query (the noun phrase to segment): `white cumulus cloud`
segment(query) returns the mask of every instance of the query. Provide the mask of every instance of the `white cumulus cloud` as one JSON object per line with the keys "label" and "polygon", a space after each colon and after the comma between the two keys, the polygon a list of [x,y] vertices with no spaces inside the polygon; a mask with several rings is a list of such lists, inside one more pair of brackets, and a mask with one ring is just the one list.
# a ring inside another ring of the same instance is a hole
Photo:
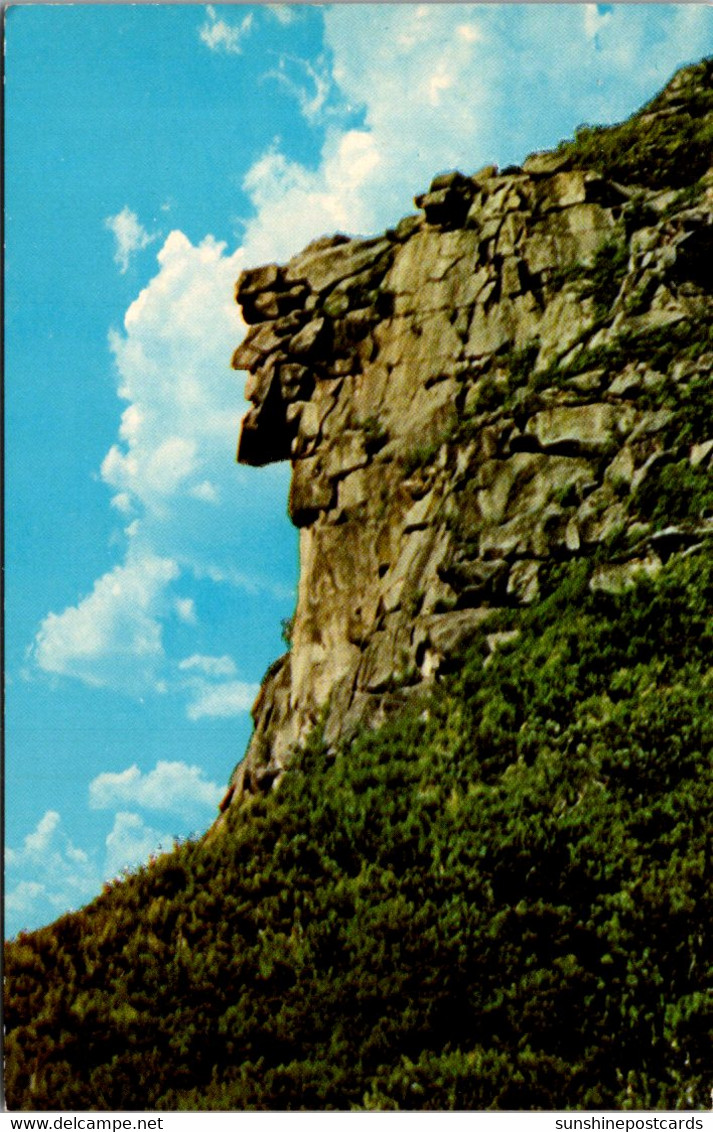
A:
{"label": "white cumulus cloud", "polygon": [[109,879],[125,870],[134,868],[161,852],[170,850],[173,846],[173,838],[168,834],[157,830],[147,825],[139,815],[133,812],[121,811],[116,814],[114,824],[106,839],[106,852],[105,875]]}
{"label": "white cumulus cloud", "polygon": [[53,915],[81,906],[96,893],[101,883],[101,871],[85,852],[75,846],[63,829],[58,811],[50,810],[45,813],[31,832],[27,834],[19,848],[7,847],[5,855],[6,877],[6,892],[5,905],[8,932],[14,933],[28,926],[35,926],[39,919],[48,920]]}
{"label": "white cumulus cloud", "polygon": [[242,393],[228,366],[233,347],[242,335],[242,323],[231,293],[242,266],[242,251],[225,256],[225,246],[208,237],[196,247],[178,230],[169,235],[158,255],[159,272],[126,311],[124,333],[114,332],[110,340],[118,372],[120,397],[128,403],[122,415],[118,441],[110,450],[102,464],[102,476],[106,483],[139,504],[160,509],[168,496],[206,492],[207,470],[221,467],[221,460],[232,463],[234,440]]}
{"label": "white cumulus cloud", "polygon": [[212,810],[219,800],[222,792],[221,787],[205,779],[201,768],[178,761],[165,761],[161,760],[149,773],[142,772],[136,764],[118,772],[103,772],[92,780],[89,787],[89,801],[93,809],[108,809],[130,805],[158,811],[166,811],[178,814],[190,814],[207,808]]}
{"label": "white cumulus cloud", "polygon": [[40,820],[34,830],[25,837],[21,850],[7,849],[5,857],[7,865],[16,865],[25,859],[42,856],[47,850],[60,822],[60,814],[55,811],[47,811]]}
{"label": "white cumulus cloud", "polygon": [[150,234],[139,221],[138,216],[127,205],[117,214],[106,218],[105,225],[114,235],[116,242],[114,259],[123,274],[127,271],[133,254],[145,248],[157,238],[157,234]]}
{"label": "white cumulus cloud", "polygon": [[250,561],[261,562],[254,531],[283,530],[288,469],[249,470],[235,466],[235,443],[244,406],[242,381],[230,368],[230,357],[244,330],[232,293],[245,259],[242,248],[228,255],[224,245],[208,237],[196,246],[177,230],[168,236],[158,254],[158,272],[128,308],[122,331],[112,331],[110,342],[116,365],[119,397],[125,402],[116,439],[101,464],[101,477],[112,490],[112,506],[126,519],[124,560],[97,579],[91,592],[65,611],[48,613],[35,636],[34,661],[44,672],[78,678],[91,685],[111,687],[137,695],[186,687],[183,677],[171,685],[175,673],[164,652],[163,623],[171,616],[191,625],[198,622],[190,584],[201,578],[271,596],[280,589],[280,581],[269,577],[270,563],[251,574]]}
{"label": "white cumulus cloud", "polygon": [[217,656],[194,654],[178,662],[178,670],[185,675],[184,686],[191,695],[187,708],[187,717],[194,722],[204,718],[228,718],[245,713],[251,709],[260,685],[230,678],[237,675],[237,667],[233,659],[227,655]]}
{"label": "white cumulus cloud", "polygon": [[197,246],[178,230],[170,233],[158,255],[158,272],[128,309],[122,329],[110,337],[117,371],[119,396],[126,402],[117,439],[102,463],[101,476],[114,493],[115,505],[139,517],[130,537],[135,543],[177,560],[183,570],[202,577],[218,571],[228,578],[236,560],[235,537],[216,537],[216,532],[240,532],[241,520],[258,520],[265,531],[274,522],[284,526],[284,494],[288,473],[286,468],[266,468],[262,474],[235,466],[235,446],[243,408],[243,380],[229,367],[232,354],[245,330],[233,297],[235,281],[246,262],[242,247],[228,254],[225,245],[208,236]]}
{"label": "white cumulus cloud", "polygon": [[77,604],[59,614],[49,613],[36,634],[33,649],[35,661],[44,672],[78,677],[90,685],[118,687],[130,691],[140,690],[154,681],[157,670],[164,658],[161,619],[165,589],[178,575],[178,566],[171,559],[149,555],[133,557],[122,565],[117,566],[97,580],[91,593]]}
{"label": "white cumulus cloud", "polygon": [[194,698],[187,708],[188,718],[194,721],[205,717],[216,718],[228,718],[241,714],[250,710],[259,690],[259,685],[235,681],[230,681],[220,684],[209,684],[205,682],[197,685]]}
{"label": "white cumulus cloud", "polygon": [[384,158],[372,133],[359,129],[351,129],[345,132],[330,131],[323,153],[323,160],[318,170],[310,171],[273,149],[265,153],[251,168],[243,183],[258,208],[257,216],[246,226],[245,241],[251,262],[286,259],[316,235],[332,231],[367,232],[375,228],[375,215],[371,204],[373,185],[382,179],[376,173]]}

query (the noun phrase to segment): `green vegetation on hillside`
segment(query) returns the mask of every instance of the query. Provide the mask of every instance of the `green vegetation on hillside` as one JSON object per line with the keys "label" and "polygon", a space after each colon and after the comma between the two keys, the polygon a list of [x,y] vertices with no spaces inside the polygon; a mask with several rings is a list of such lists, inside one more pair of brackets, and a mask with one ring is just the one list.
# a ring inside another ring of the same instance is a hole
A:
{"label": "green vegetation on hillside", "polygon": [[475,639],[457,672],[402,717],[331,752],[315,737],[276,793],[229,812],[225,833],[178,849],[109,890],[90,906],[6,947],[7,1086],[12,1109],[415,1109],[702,1108],[709,1104],[713,1031],[710,925],[713,921],[711,838],[713,719],[713,561],[701,552],[671,561],[662,573],[617,596],[589,592],[586,562],[553,568],[540,602],[517,615],[521,634],[483,663],[487,642]]}
{"label": "green vegetation on hillside", "polygon": [[713,59],[705,59],[683,74],[684,85],[677,91],[666,88],[642,110],[626,121],[614,127],[579,126],[573,141],[562,142],[560,151],[570,156],[575,167],[599,170],[605,178],[627,184],[637,184],[652,189],[682,189],[697,182],[710,168],[713,145]]}

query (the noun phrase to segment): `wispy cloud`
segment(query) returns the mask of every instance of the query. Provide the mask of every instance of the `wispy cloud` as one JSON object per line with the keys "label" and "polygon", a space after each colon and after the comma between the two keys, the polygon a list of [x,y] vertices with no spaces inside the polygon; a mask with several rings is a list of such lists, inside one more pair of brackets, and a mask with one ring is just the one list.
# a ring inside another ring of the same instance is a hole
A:
{"label": "wispy cloud", "polygon": [[[364,234],[383,229],[408,210],[412,196],[425,188],[435,172],[456,168],[467,172],[493,160],[503,165],[522,159],[532,149],[555,144],[581,121],[614,121],[631,112],[665,82],[677,65],[710,52],[713,45],[713,10],[707,5],[458,4],[335,4],[324,8],[325,34],[322,56],[331,63],[320,89],[330,79],[332,102],[362,110],[363,126],[327,130],[319,164],[310,167],[290,159],[274,144],[252,167],[243,183],[258,210],[243,234],[246,248],[259,259],[291,255],[307,238],[335,229]],[[282,81],[299,96],[296,70],[284,67]]]}
{"label": "wispy cloud", "polygon": [[268,14],[273,16],[278,23],[284,26],[289,26],[298,19],[297,10],[292,4],[275,3],[275,4],[265,4],[265,10]]}
{"label": "wispy cloud", "polygon": [[[192,594],[220,586],[275,602],[294,600],[288,583],[264,562],[284,539],[284,505],[290,468],[242,469],[234,466],[234,444],[243,404],[241,380],[229,371],[229,357],[245,331],[233,299],[234,282],[244,266],[288,258],[316,235],[336,230],[367,234],[389,226],[411,207],[411,199],[440,170],[519,160],[531,149],[554,144],[580,121],[618,121],[654,92],[678,66],[713,50],[713,8],[703,4],[338,4],[318,6],[325,26],[322,43],[308,60],[286,55],[273,76],[295,99],[304,118],[324,133],[318,160],[302,164],[275,143],[265,149],[243,180],[253,208],[235,251],[208,236],[197,244],[177,230],[162,240],[155,273],[110,338],[123,414],[100,470],[124,532],[122,558],[70,607],[43,619],[31,651],[39,671],[143,695],[162,690],[181,696],[191,721],[226,719],[250,710],[258,685],[239,679],[238,664],[205,642],[183,659],[166,655],[167,625],[178,622],[182,641],[201,608]],[[19,845],[6,851],[8,928],[41,922],[92,897],[105,879],[169,846],[168,816],[149,822],[141,812],[179,816],[193,803],[207,816],[220,790],[195,767],[168,761],[144,772],[137,765],[96,775],[91,785],[96,818],[111,826],[93,857],[66,835],[59,812],[48,810]],[[252,13],[228,21],[239,9],[210,7],[199,33],[205,48],[237,58],[255,29]],[[157,239],[127,205],[105,221],[116,242],[115,261],[124,274],[140,251]],[[265,9],[274,23],[303,19],[299,5]]]}
{"label": "wispy cloud", "polygon": [[192,598],[175,598],[174,607],[179,620],[188,625],[196,625],[198,621],[197,616],[195,602]]}
{"label": "wispy cloud", "polygon": [[195,654],[179,662],[178,668],[182,671],[197,672],[216,678],[236,675],[236,665],[232,658],[226,655],[220,657]]}
{"label": "wispy cloud", "polygon": [[218,487],[207,479],[189,488],[192,497],[207,503],[216,504],[220,502],[220,492]]}
{"label": "wispy cloud", "polygon": [[611,5],[603,4],[589,3],[585,4],[584,21],[585,34],[599,52],[602,48],[602,33],[612,21],[613,11]]}
{"label": "wispy cloud", "polygon": [[266,71],[264,78],[275,80],[295,98],[305,119],[311,123],[316,123],[322,118],[324,109],[335,89],[332,76],[324,56],[319,56],[314,62],[285,54],[280,56],[277,67]]}
{"label": "wispy cloud", "polygon": [[7,864],[12,866],[19,864],[24,860],[35,858],[41,858],[47,851],[60,821],[60,815],[55,811],[47,811],[32,832],[26,836],[20,850],[7,849],[5,858]]}
{"label": "wispy cloud", "polygon": [[158,238],[158,233],[150,234],[139,221],[138,216],[127,205],[117,214],[106,218],[105,225],[114,235],[116,242],[116,246],[114,258],[120,269],[121,273],[126,273],[133,255],[146,247]]}
{"label": "wispy cloud", "polygon": [[187,706],[187,717],[194,722],[204,718],[231,718],[251,710],[260,685],[235,679],[238,670],[234,660],[228,655],[218,656],[195,654],[179,662],[178,670],[185,675],[185,688],[190,691],[190,699]]}
{"label": "wispy cloud", "polygon": [[242,54],[242,42],[249,34],[253,27],[254,17],[250,11],[238,24],[229,23],[219,16],[214,6],[207,6],[207,19],[200,29],[199,34],[201,41],[210,49],[216,51],[223,51],[230,54]]}

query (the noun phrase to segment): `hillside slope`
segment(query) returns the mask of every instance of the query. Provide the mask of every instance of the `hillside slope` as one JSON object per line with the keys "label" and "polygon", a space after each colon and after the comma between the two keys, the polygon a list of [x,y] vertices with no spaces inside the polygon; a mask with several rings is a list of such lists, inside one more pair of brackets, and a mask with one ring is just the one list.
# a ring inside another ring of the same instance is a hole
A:
{"label": "hillside slope", "polygon": [[554,155],[533,155],[520,170],[440,177],[421,201],[423,211],[377,241],[327,240],[291,263],[242,276],[238,293],[253,330],[236,361],[250,367],[253,408],[243,427],[239,456],[249,462],[293,458],[291,513],[301,527],[302,570],[291,652],[268,673],[255,709],[256,734],[211,835],[154,861],[82,910],[5,946],[6,1088],[12,1109],[705,1109],[713,1086],[712,876],[713,730],[713,351],[711,130],[713,66],[706,61],[682,72],[639,116],[613,130],[586,130]]}

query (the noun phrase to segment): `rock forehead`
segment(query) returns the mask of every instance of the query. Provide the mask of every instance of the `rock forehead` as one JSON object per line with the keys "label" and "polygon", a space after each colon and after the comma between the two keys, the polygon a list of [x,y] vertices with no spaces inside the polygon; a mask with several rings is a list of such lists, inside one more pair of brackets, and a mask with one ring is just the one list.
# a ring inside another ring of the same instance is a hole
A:
{"label": "rock forehead", "polygon": [[[422,210],[381,237],[362,240],[339,236],[316,241],[284,266],[272,264],[242,273],[236,292],[252,328],[234,356],[235,368],[248,369],[249,410],[242,424],[238,459],[251,465],[290,458],[293,469],[288,511],[300,530],[300,582],[290,650],[267,675],[254,709],[255,734],[233,778],[234,797],[278,783],[294,749],[321,719],[330,743],[359,725],[379,722],[449,667],[459,647],[495,617],[498,609],[531,603],[551,563],[598,551],[592,588],[611,593],[656,570],[662,555],[688,549],[711,533],[703,518],[690,514],[674,538],[662,539],[637,509],[645,486],[669,464],[684,461],[694,475],[709,474],[710,431],[703,416],[683,434],[671,406],[710,379],[713,357],[691,344],[705,337],[711,322],[710,282],[700,264],[710,256],[711,195],[669,199],[660,217],[656,192],[623,186],[560,152],[532,155],[519,170],[440,174],[417,202]],[[484,660],[497,648],[498,634],[484,636]],[[655,366],[644,362],[654,349],[662,359]]]}

